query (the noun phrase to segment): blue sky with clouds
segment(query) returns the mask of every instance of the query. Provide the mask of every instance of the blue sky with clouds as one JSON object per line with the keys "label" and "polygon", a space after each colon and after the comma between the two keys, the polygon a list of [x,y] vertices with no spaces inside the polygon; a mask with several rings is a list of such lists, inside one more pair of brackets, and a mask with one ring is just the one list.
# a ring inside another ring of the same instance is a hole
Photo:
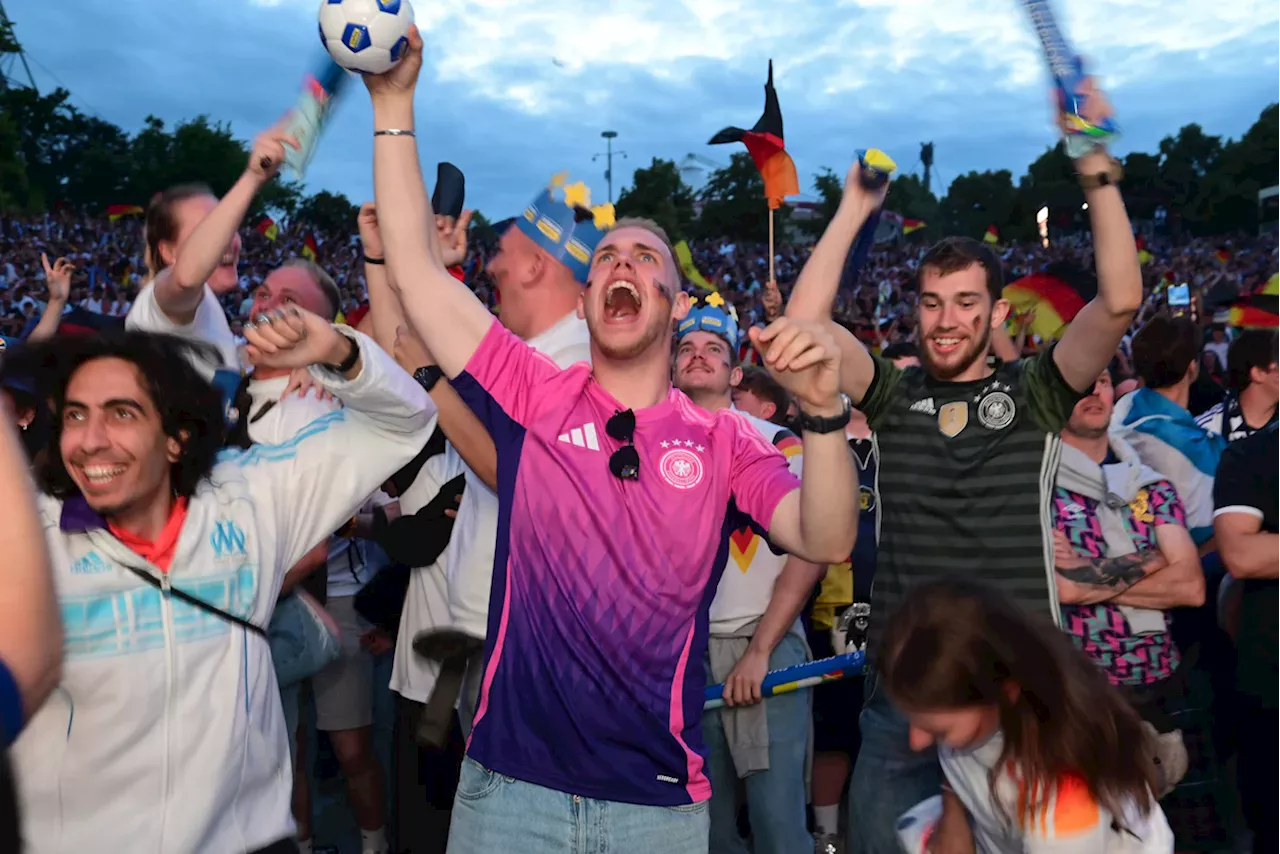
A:
{"label": "blue sky with clouds", "polygon": [[[935,142],[937,171],[943,182],[974,169],[1010,168],[1016,175],[1052,142],[1046,75],[1035,40],[1017,0],[447,0],[418,0],[414,9],[428,46],[417,102],[419,147],[429,176],[436,160],[452,160],[468,175],[468,203],[495,219],[515,213],[560,169],[589,182],[598,203],[605,196],[601,130],[613,128],[629,158],[615,160],[615,192],[629,182],[631,171],[657,157],[680,161],[692,153],[723,164],[735,147],[707,147],[706,140],[725,124],[751,125],[760,113],[767,60],[773,58],[788,142],[805,190],[823,165],[844,172],[855,148],[881,146],[909,169],[923,140]],[[292,105],[302,76],[319,54],[315,0],[8,0],[6,5],[43,91],[60,84],[71,90],[79,107],[135,131],[150,112],[171,123],[201,113],[230,122],[235,134],[248,139]],[[1238,137],[1277,96],[1280,12],[1274,0],[1058,0],[1059,20],[1109,91],[1126,135],[1117,150],[1153,149],[1161,137],[1194,120],[1212,133]],[[371,195],[371,117],[367,95],[357,83],[339,105],[307,177],[308,188],[341,191],[357,202]]]}

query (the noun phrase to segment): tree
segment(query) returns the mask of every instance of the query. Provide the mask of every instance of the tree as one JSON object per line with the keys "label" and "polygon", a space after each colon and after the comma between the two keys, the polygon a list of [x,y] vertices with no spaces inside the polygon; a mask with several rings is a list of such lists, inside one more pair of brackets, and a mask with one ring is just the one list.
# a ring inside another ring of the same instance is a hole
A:
{"label": "tree", "polygon": [[[700,236],[711,238],[729,237],[734,240],[764,243],[768,236],[768,203],[764,196],[763,179],[746,151],[733,154],[729,165],[713,172],[699,195],[702,206],[697,228]],[[781,235],[790,214],[790,207],[785,205],[774,212],[775,234]]]}
{"label": "tree", "polygon": [[297,209],[296,220],[317,230],[338,232],[354,229],[358,208],[342,194],[335,194],[328,191],[321,191],[302,200]]}
{"label": "tree", "polygon": [[616,204],[617,217],[633,216],[649,218],[658,223],[674,241],[689,236],[694,219],[694,192],[685,183],[675,161],[653,158],[651,165],[634,172],[631,186],[622,191]]}
{"label": "tree", "polygon": [[1074,164],[1066,153],[1064,144],[1060,142],[1047,150],[1028,167],[1027,174],[1020,179],[1015,207],[1011,213],[1011,221],[1006,225],[1010,233],[1006,235],[1005,228],[1000,229],[1002,237],[1018,237],[1022,239],[1033,239],[1038,233],[1036,215],[1043,206],[1049,208],[1050,226],[1061,229],[1074,229],[1084,224],[1082,217],[1083,193],[1075,176]]}
{"label": "tree", "polygon": [[1006,169],[993,172],[971,172],[956,178],[939,204],[939,217],[944,233],[981,238],[989,226],[996,225],[1003,239],[1015,237],[1012,220],[1016,199],[1011,173]]}
{"label": "tree", "polygon": [[886,207],[905,218],[921,220],[928,226],[923,233],[940,233],[940,225],[937,221],[939,214],[939,201],[930,190],[926,189],[920,176],[913,174],[900,174],[891,181],[886,199]]}
{"label": "tree", "polygon": [[479,210],[473,212],[469,228],[469,241],[487,245],[492,245],[497,242],[500,236],[489,220]]}

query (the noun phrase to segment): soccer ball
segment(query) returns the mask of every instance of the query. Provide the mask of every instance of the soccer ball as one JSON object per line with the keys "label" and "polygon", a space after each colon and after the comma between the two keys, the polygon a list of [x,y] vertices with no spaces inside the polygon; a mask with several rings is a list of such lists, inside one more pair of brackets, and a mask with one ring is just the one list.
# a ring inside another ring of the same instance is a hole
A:
{"label": "soccer ball", "polygon": [[408,31],[414,20],[413,11],[408,0],[322,0],[319,11],[319,32],[322,43],[335,62],[344,68],[368,74],[381,74],[391,69],[408,49]]}

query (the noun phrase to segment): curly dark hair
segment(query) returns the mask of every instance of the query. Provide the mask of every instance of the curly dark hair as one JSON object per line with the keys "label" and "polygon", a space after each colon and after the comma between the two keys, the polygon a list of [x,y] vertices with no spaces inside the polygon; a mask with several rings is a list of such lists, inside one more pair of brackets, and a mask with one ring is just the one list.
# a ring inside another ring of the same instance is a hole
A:
{"label": "curly dark hair", "polygon": [[143,386],[159,416],[163,432],[181,445],[179,459],[171,465],[171,487],[176,495],[189,498],[210,472],[225,439],[224,407],[219,392],[197,372],[191,361],[192,357],[217,360],[212,347],[172,336],[138,331],[114,331],[102,334],[58,338],[52,343],[29,348],[23,359],[30,364],[42,394],[51,401],[52,416],[48,452],[37,471],[42,490],[63,500],[79,493],[61,458],[60,440],[67,386],[78,369],[87,363],[106,358],[116,358],[136,365]]}

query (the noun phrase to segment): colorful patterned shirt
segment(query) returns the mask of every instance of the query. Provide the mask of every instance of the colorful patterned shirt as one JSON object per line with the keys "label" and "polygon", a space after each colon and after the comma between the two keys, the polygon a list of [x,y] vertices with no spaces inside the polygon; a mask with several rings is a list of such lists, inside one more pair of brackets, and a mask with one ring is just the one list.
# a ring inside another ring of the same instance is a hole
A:
{"label": "colorful patterned shirt", "polygon": [[[1113,684],[1122,685],[1150,684],[1170,677],[1181,662],[1179,652],[1169,632],[1139,635],[1133,634],[1121,608],[1108,602],[1090,605],[1061,605],[1063,627],[1071,636],[1076,646],[1099,665]],[[1138,549],[1156,549],[1156,528],[1169,523],[1186,528],[1186,514],[1176,491],[1168,481],[1163,480],[1141,491],[1122,513],[1126,529]],[[1053,504],[1055,527],[1070,540],[1077,554],[1090,558],[1104,557],[1106,549],[1102,528],[1096,513],[1097,501],[1055,486]]]}

